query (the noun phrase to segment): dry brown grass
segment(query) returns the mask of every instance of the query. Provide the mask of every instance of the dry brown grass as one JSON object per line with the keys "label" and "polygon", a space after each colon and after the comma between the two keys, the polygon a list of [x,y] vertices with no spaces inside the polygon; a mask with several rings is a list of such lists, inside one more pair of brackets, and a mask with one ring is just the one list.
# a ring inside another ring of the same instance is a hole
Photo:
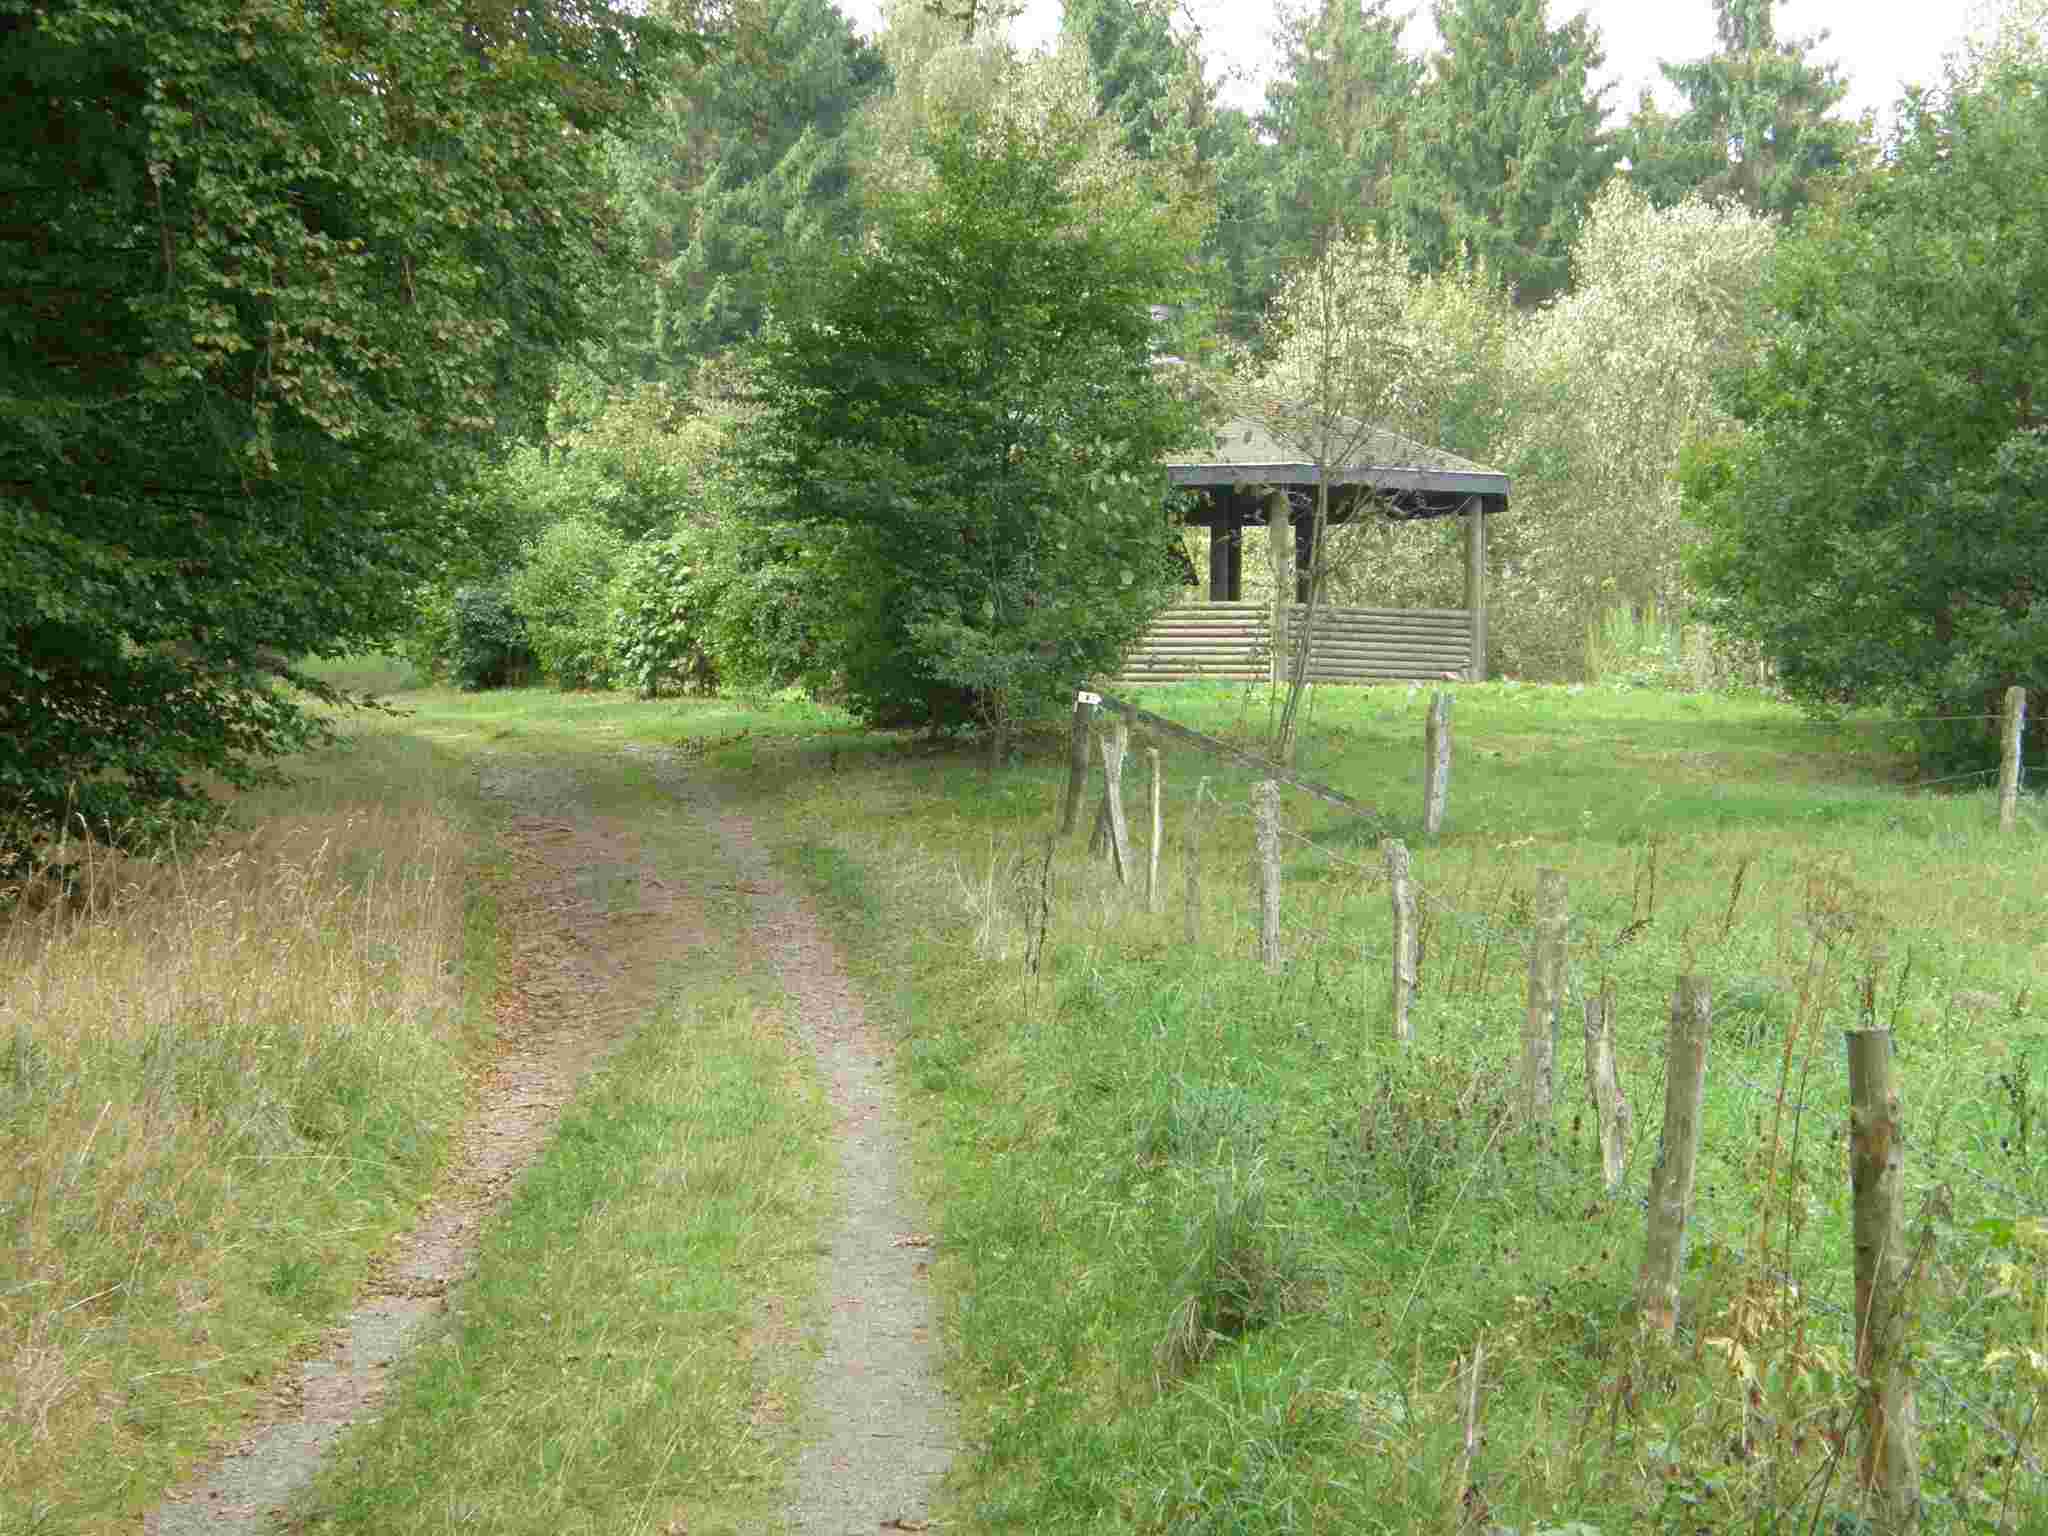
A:
{"label": "dry brown grass", "polygon": [[241,826],[166,864],[149,865],[79,848],[86,900],[21,906],[0,931],[0,1520],[92,1529],[144,1502],[190,1452],[232,1428],[279,1366],[352,1291],[371,1250],[403,1218],[429,1179],[463,1096],[465,951],[466,829],[450,771],[417,746],[372,726],[356,733],[344,764],[315,765],[309,782],[242,807]]}

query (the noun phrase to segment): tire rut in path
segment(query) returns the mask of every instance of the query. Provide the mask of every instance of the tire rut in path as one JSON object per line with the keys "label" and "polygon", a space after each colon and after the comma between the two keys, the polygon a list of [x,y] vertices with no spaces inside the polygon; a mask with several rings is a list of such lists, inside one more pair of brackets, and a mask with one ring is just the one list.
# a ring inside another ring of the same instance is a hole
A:
{"label": "tire rut in path", "polygon": [[870,1022],[836,948],[806,904],[786,890],[745,815],[686,793],[712,826],[750,904],[755,941],[774,961],[802,1038],[815,1056],[835,1118],[840,1157],[839,1189],[826,1237],[820,1290],[828,1306],[822,1353],[808,1397],[788,1527],[795,1536],[870,1536],[879,1531],[925,1529],[931,1497],[953,1458],[955,1419],[937,1381],[937,1330],[929,1272],[930,1242],[909,1175],[906,1131],[895,1107],[887,1040]]}
{"label": "tire rut in path", "polygon": [[483,791],[516,811],[503,840],[516,871],[504,908],[511,944],[496,998],[499,1042],[444,1178],[415,1225],[381,1258],[355,1307],[329,1332],[316,1355],[282,1374],[271,1409],[229,1452],[197,1470],[143,1519],[146,1536],[251,1536],[276,1529],[276,1521],[352,1423],[376,1416],[391,1368],[418,1339],[470,1266],[483,1225],[545,1146],[581,1077],[618,1047],[658,1000],[662,964],[706,939],[699,900],[669,887],[631,826],[580,810],[574,778],[546,763],[499,759],[483,766]]}

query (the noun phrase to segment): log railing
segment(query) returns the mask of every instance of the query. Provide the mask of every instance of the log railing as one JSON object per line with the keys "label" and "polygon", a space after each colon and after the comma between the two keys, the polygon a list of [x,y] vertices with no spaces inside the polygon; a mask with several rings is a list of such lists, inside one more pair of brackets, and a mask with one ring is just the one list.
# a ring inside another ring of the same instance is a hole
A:
{"label": "log railing", "polygon": [[[1472,663],[1472,615],[1464,609],[1383,609],[1322,606],[1318,609],[1308,678],[1325,682],[1467,678]],[[1267,605],[1255,603],[1204,603],[1175,606],[1161,615],[1126,658],[1118,681],[1132,683],[1210,679],[1230,681],[1263,679],[1271,675],[1271,613]],[[1304,618],[1304,608],[1294,605],[1287,620],[1288,635],[1298,637]]]}

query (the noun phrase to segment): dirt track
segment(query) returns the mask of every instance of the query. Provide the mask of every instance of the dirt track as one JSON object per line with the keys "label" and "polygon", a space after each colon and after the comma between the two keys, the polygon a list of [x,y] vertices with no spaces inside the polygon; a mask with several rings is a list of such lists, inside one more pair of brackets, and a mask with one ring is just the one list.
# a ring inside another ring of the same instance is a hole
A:
{"label": "dirt track", "polygon": [[[281,1381],[269,1417],[170,1495],[143,1523],[150,1536],[269,1531],[351,1424],[378,1414],[390,1370],[459,1292],[485,1224],[546,1144],[576,1087],[656,1006],[663,963],[707,940],[700,894],[666,885],[629,822],[593,811],[588,786],[558,761],[509,757],[491,759],[481,770],[482,790],[512,813],[504,837],[512,875],[502,907],[512,946],[495,1001],[499,1039],[450,1168],[418,1222],[376,1266],[370,1286],[316,1354]],[[950,1419],[938,1387],[927,1244],[909,1188],[905,1134],[893,1108],[885,1043],[872,1026],[835,950],[805,903],[785,888],[745,815],[726,807],[672,758],[651,763],[664,788],[716,839],[748,904],[743,946],[773,962],[790,1005],[792,1042],[811,1051],[835,1111],[841,1156],[836,1212],[828,1221],[820,1291],[828,1303],[787,1526],[803,1536],[924,1528],[929,1494],[950,1458]],[[610,761],[585,759],[587,772],[608,771]]]}

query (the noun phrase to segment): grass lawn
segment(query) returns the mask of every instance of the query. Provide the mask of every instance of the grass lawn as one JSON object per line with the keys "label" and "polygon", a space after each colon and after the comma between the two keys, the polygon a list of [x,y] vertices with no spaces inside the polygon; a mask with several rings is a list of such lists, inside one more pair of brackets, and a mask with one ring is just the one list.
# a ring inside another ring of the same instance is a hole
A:
{"label": "grass lawn", "polygon": [[[1023,964],[1064,757],[1049,737],[991,781],[970,753],[842,752],[832,774],[802,750],[756,760],[747,779],[779,806],[788,855],[837,917],[907,1042],[900,1061],[927,1127],[954,1364],[976,1450],[962,1471],[956,1516],[970,1530],[1260,1532],[1448,1529],[1462,1426],[1454,1385],[1457,1362],[1483,1340],[1488,1368],[1477,1481],[1492,1521],[1522,1530],[1806,1530],[1855,1505],[1843,1031],[1873,1007],[1897,1034],[1910,1220],[1937,1189],[1916,1330],[1930,1529],[2038,1529],[2048,1502],[2033,1420],[2043,1392],[2042,1229],[2024,1220],[2048,1209],[2048,1039],[2038,979],[2048,948],[2048,866],[2039,801],[2001,838],[1988,794],[1910,793],[1895,727],[1819,727],[1769,700],[1497,684],[1458,687],[1451,819],[1438,841],[1420,835],[1423,690],[1325,690],[1303,745],[1300,770],[1384,811],[1364,821],[1290,791],[1284,797],[1286,967],[1276,979],[1258,965],[1247,773],[1165,741],[1164,914],[1148,916],[1073,839],[1055,849],[1046,958],[1035,982]],[[1642,1345],[1632,1312],[1645,1183],[1661,1121],[1663,1038],[1675,977],[1704,974],[1717,998],[1699,1193],[1678,1349]],[[1574,915],[1554,1117],[1534,1133],[1513,1116],[1535,870],[1564,871]],[[1582,1080],[1581,1003],[1607,980],[1619,991],[1619,1066],[1637,1123],[1626,1189],[1604,1195]],[[1413,1047],[1390,1041],[1390,924],[1377,840],[1406,838],[1427,896]],[[1211,734],[1256,739],[1266,705],[1241,688],[1157,688],[1136,701]],[[1184,934],[1182,857],[1197,824],[1204,872],[1196,943]],[[1124,777],[1142,862],[1144,758]]]}

